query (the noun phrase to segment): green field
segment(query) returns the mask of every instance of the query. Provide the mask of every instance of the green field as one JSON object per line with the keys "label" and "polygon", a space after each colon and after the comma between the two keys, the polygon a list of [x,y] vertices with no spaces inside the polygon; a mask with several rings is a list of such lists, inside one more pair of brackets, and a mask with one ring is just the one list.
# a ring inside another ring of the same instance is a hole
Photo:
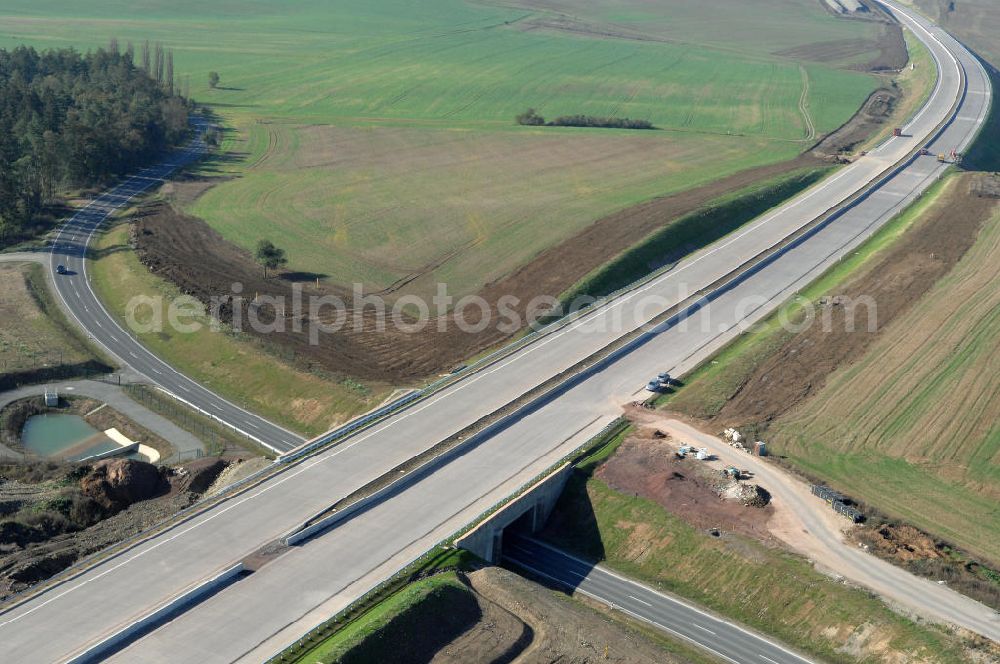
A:
{"label": "green field", "polygon": [[[989,561],[1000,561],[1000,433],[1000,372],[996,368],[996,340],[1000,334],[1000,292],[996,288],[1000,250],[1000,214],[998,210],[961,261],[905,314],[889,322],[875,343],[856,361],[834,369],[821,390],[768,425],[767,436],[774,450],[805,471],[870,504],[891,517],[901,519]],[[699,418],[712,420],[769,358],[795,336],[781,328],[777,314],[760,323],[687,377],[683,389],[661,400],[668,408]],[[940,183],[853,254],[801,293],[804,300],[790,303],[786,319],[793,320],[803,301],[814,302],[824,295],[835,294],[875,264],[905,232],[921,232],[920,222],[963,194],[969,180],[952,177]]]}
{"label": "green field", "polygon": [[76,329],[66,318],[49,289],[43,265],[21,263],[0,263],[0,320],[4,321],[0,329],[0,382],[8,388],[17,383],[43,382],[54,379],[108,372],[112,370],[81,337]]}
{"label": "green field", "polygon": [[[180,80],[190,77],[191,96],[214,107],[229,128],[224,145],[229,157],[209,171],[233,176],[188,205],[230,240],[249,248],[265,236],[285,247],[294,268],[324,274],[334,283],[360,282],[377,289],[421,274],[412,289],[446,279],[455,295],[473,291],[606,214],[636,202],[704,183],[741,169],[788,159],[807,147],[808,124],[799,105],[806,85],[805,106],[819,132],[830,131],[850,117],[877,83],[873,77],[841,68],[874,55],[863,51],[839,62],[816,62],[772,54],[820,42],[872,39],[878,29],[867,23],[834,19],[812,0],[762,0],[749,7],[740,0],[706,2],[603,0],[578,8],[541,0],[515,3],[432,0],[418,4],[389,0],[346,4],[315,0],[280,5],[259,1],[216,3],[96,0],[83,6],[63,0],[11,1],[0,8],[1,44],[94,46],[114,34],[121,41],[159,40],[174,49]],[[512,117],[531,105],[547,116],[578,113],[649,119],[664,132],[517,128]],[[221,89],[208,90],[207,73],[221,73]]]}

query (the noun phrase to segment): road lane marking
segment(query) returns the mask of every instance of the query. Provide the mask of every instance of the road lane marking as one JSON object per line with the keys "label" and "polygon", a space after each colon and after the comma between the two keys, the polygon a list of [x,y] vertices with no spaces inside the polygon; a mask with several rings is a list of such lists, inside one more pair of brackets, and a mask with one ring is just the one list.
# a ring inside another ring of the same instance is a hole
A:
{"label": "road lane marking", "polygon": [[[619,606],[615,605],[603,597],[579,587],[574,590],[597,601],[608,604],[617,610],[643,622],[650,624],[714,654],[719,657],[733,664],[741,664],[735,660],[716,650],[706,643],[701,642],[687,635],[683,634],[652,619],[641,615]],[[538,575],[549,579],[557,583],[566,584],[566,582],[521,562],[521,566]],[[757,640],[764,640],[757,636],[747,632],[748,636]]]}
{"label": "road lane marking", "polygon": [[709,629],[695,623],[692,623],[693,626],[706,632],[713,635],[717,634],[713,631]]}
{"label": "road lane marking", "polygon": [[577,563],[589,566],[626,584],[641,588],[668,601],[681,606],[711,620],[721,623],[764,642],[798,660],[804,662],[811,662],[806,659],[777,643],[759,635],[752,633],[738,624],[714,616],[685,601],[658,591],[653,588],[635,580],[618,574],[605,567],[590,563],[541,541],[530,538],[526,538],[535,545],[553,552]]}
{"label": "road lane marking", "polygon": [[772,659],[762,654],[758,655],[763,659],[774,664],[779,664],[779,663]]}
{"label": "road lane marking", "polygon": [[652,607],[652,604],[646,601],[632,595],[628,595],[629,598],[636,601],[649,607]]}

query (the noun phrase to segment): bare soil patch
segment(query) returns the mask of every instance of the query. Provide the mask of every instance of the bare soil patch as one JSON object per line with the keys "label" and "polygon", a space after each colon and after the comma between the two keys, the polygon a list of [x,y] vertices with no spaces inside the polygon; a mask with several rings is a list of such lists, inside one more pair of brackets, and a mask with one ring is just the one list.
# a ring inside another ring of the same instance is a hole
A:
{"label": "bare soil patch", "polygon": [[[133,236],[140,260],[154,273],[177,285],[181,291],[209,305],[213,298],[231,294],[234,282],[242,284],[244,297],[239,319],[247,321],[252,313],[264,323],[285,320],[285,332],[261,335],[267,343],[281,346],[281,354],[306,367],[318,366],[332,372],[373,380],[400,381],[422,378],[448,369],[512,336],[491,325],[480,334],[461,332],[452,320],[441,333],[435,320],[422,331],[408,332],[390,324],[381,325],[371,307],[366,307],[362,315],[335,334],[321,334],[321,345],[309,344],[310,328],[318,322],[300,314],[296,322],[290,311],[276,311],[268,305],[258,307],[248,302],[258,295],[280,296],[290,302],[294,287],[309,295],[336,295],[351,304],[351,294],[290,273],[265,280],[261,269],[249,254],[225,241],[220,235],[197,218],[184,215],[163,202],[147,204],[136,218]],[[580,234],[544,252],[512,274],[487,286],[480,294],[491,305],[493,320],[501,319],[497,303],[506,294],[520,299],[514,310],[524,319],[528,302],[538,294],[559,295],[610,258],[641,241],[648,234],[726,194],[734,193],[755,183],[822,163],[816,157],[805,155],[791,161],[743,171],[713,183],[635,206],[597,221]],[[232,323],[234,299],[219,309],[221,320]],[[476,323],[478,311],[466,311],[466,322]],[[328,316],[318,320],[330,324],[335,314],[328,309]]]}
{"label": "bare soil patch", "polygon": [[882,33],[878,39],[854,39],[817,42],[798,47],[778,51],[773,54],[796,60],[819,62],[842,60],[864,53],[877,51],[878,55],[870,61],[853,66],[853,69],[872,72],[898,71],[905,66],[909,58],[901,28],[895,24],[888,24],[881,28]]}
{"label": "bare soil patch", "polygon": [[[817,392],[835,369],[862,356],[878,336],[895,318],[906,311],[957,263],[974,242],[980,229],[991,213],[996,200],[968,195],[969,180],[959,183],[920,225],[904,235],[873,266],[843,288],[842,294],[823,299],[821,315],[829,316],[830,325],[812,325],[805,331],[793,336],[774,353],[765,359],[739,387],[714,419],[728,426],[767,422],[790,410]],[[877,307],[877,328],[873,333],[868,330],[868,309],[863,306],[843,306],[842,302],[859,302],[863,296],[870,297]],[[851,332],[848,322],[853,316],[857,327]]]}
{"label": "bare soil patch", "polygon": [[596,476],[613,489],[623,494],[639,496],[653,501],[701,530],[734,532],[765,540],[767,525],[775,510],[771,505],[762,508],[743,505],[729,490],[738,485],[722,476],[718,471],[691,457],[679,459],[674,452],[681,444],[668,437],[657,437],[657,428],[642,427],[624,440],[614,455],[597,470]]}
{"label": "bare soil patch", "polygon": [[855,20],[882,23],[880,34],[877,39],[855,39],[818,42],[776,52],[773,54],[794,59],[820,62],[845,59],[853,56],[877,50],[879,54],[871,61],[853,66],[857,70],[874,72],[897,71],[906,66],[909,57],[901,27],[892,15],[877,3],[869,0],[860,0],[868,11],[846,15],[834,12],[826,2],[820,3],[829,11],[842,20]]}
{"label": "bare soil patch", "polygon": [[850,152],[876,134],[888,121],[901,98],[901,94],[897,87],[884,87],[873,92],[859,111],[851,120],[836,131],[823,139],[814,147],[813,152],[818,156],[835,158],[841,153]]}
{"label": "bare soil patch", "polygon": [[46,462],[27,462],[0,466],[0,602],[58,573],[85,557],[150,528],[201,498],[205,487],[213,483],[223,469],[231,463],[231,459],[204,458],[173,468],[155,468],[150,464],[122,459],[107,460],[93,465]]}

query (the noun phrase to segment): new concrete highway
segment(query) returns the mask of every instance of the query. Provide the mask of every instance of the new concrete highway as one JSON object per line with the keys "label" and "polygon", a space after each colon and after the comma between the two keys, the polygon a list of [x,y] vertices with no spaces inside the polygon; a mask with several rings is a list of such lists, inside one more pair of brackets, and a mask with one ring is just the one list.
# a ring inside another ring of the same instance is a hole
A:
{"label": "new concrete highway", "polygon": [[[240,560],[311,515],[509,403],[718,279],[857,193],[902,159],[905,165],[877,189],[753,269],[719,288],[709,299],[655,329],[485,436],[472,440],[463,453],[329,531],[291,549],[121,650],[115,657],[122,662],[261,661],[453,533],[600,430],[657,370],[686,371],[815,278],[918,196],[946,168],[933,157],[905,158],[931,138],[932,153],[964,149],[982,124],[991,96],[987,74],[966,50],[936,27],[897,11],[931,50],[942,74],[937,87],[917,117],[897,137],[760,220],[684,260],[654,280],[304,462],[0,614],[0,641],[13,661],[59,661],[78,654]],[[998,637],[995,613],[970,600],[939,601],[934,593],[956,595],[946,588],[937,587],[923,599],[925,615]],[[240,429],[253,425],[276,447],[294,444],[294,437],[210,395],[181,395],[221,419],[242,417]],[[177,393],[166,381],[183,380],[152,360],[141,372]],[[123,345],[115,353],[131,365],[144,351],[111,328]],[[901,571],[893,582],[906,597],[910,577]],[[85,283],[77,284],[80,298],[87,298]]]}
{"label": "new concrete highway", "polygon": [[692,643],[733,664],[803,664],[811,661],[764,637],[726,620],[601,567],[586,562],[528,537],[505,537],[504,561],[542,580],[572,591],[581,593],[606,604],[630,616]]}

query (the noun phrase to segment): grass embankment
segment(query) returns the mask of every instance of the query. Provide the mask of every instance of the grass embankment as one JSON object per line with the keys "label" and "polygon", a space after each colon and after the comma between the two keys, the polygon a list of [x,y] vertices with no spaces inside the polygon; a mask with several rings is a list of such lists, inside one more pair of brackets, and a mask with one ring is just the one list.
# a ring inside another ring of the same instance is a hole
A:
{"label": "grass embankment", "polygon": [[480,611],[473,593],[462,583],[453,571],[417,581],[379,604],[361,618],[298,660],[302,662],[337,662],[342,664],[393,661],[402,645],[410,652],[434,653],[475,623],[480,618]]}
{"label": "grass embankment", "polygon": [[[473,292],[610,212],[757,165],[787,160],[809,146],[807,123],[799,107],[803,97],[817,131],[829,132],[847,120],[876,86],[875,78],[847,68],[874,55],[877,24],[835,19],[812,1],[759,0],[752,8],[737,0],[726,0],[708,12],[681,0],[589,3],[580,20],[553,13],[547,3],[506,4],[435,0],[409,5],[390,0],[361,3],[297,2],[294,8],[248,1],[238,17],[212,3],[151,1],[125,24],[116,0],[81,3],[10,0],[0,10],[5,28],[0,44],[103,46],[113,34],[120,42],[162,41],[173,50],[182,89],[189,74],[192,96],[214,107],[229,128],[223,157],[204,168],[205,175],[233,175],[187,208],[237,244],[251,249],[264,236],[286,248],[293,269],[325,275],[335,284],[361,282],[374,291],[427,271],[412,290],[446,280],[453,295]],[[517,127],[513,118],[530,106],[549,116],[580,114],[648,119],[663,129],[642,137],[620,130]],[[808,47],[832,40],[860,44],[859,51],[819,60]],[[222,75],[220,88],[208,90],[207,75],[213,69]]]}
{"label": "grass embankment", "polygon": [[[402,643],[413,644],[413,649],[428,653],[447,643],[477,619],[479,611],[470,591],[458,578],[456,572],[472,569],[479,559],[464,550],[436,548],[355,603],[345,611],[315,629],[301,641],[288,647],[278,658],[278,662],[295,662],[390,661],[389,652],[376,657],[378,648],[397,647]],[[455,622],[434,627],[441,614],[455,611]],[[440,632],[429,637],[436,641],[419,644],[417,640],[429,638],[419,632],[436,632]]]}
{"label": "grass embankment", "polygon": [[[197,332],[183,333],[172,329],[164,315],[163,331],[136,334],[137,338],[170,365],[225,397],[286,427],[310,436],[323,433],[335,425],[378,404],[388,392],[383,388],[371,390],[354,382],[337,383],[291,367],[271,356],[253,340],[224,332],[214,332],[209,329],[207,315],[194,318],[203,326]],[[141,296],[163,299],[164,307],[181,294],[170,284],[152,274],[140,263],[128,244],[128,224],[118,224],[107,231],[97,240],[89,273],[96,291],[114,317],[124,322],[131,298]],[[148,322],[148,307],[137,315],[139,322]]]}
{"label": "grass embankment", "polygon": [[[821,478],[893,518],[901,519],[995,564],[1000,558],[1000,510],[1000,473],[997,461],[1000,450],[1000,372],[993,369],[996,337],[1000,336],[1000,303],[997,290],[998,231],[995,215],[959,262],[899,318],[880,323],[879,337],[861,355],[843,366],[833,367],[822,388],[801,404],[771,422],[765,434],[776,453],[783,454],[811,477]],[[736,340],[686,378],[684,388],[662,400],[670,408],[702,419],[714,419],[763,364],[796,336],[782,328],[776,314]],[[967,179],[951,178],[937,185],[922,199],[877,233],[874,238],[802,293],[803,299],[788,305],[787,319],[794,320],[804,301],[813,303],[870,270],[906,231],[924,222],[941,207],[963,197]]]}
{"label": "grass embankment", "polygon": [[904,29],[904,35],[910,60],[910,64],[901,72],[892,76],[891,84],[899,88],[901,95],[900,100],[892,110],[890,118],[886,122],[884,128],[863,144],[859,150],[868,150],[887,139],[895,127],[902,127],[912,119],[927,100],[933,91],[938,79],[938,72],[929,49],[909,29]]}
{"label": "grass embankment", "polygon": [[821,298],[847,282],[884,252],[938,202],[949,183],[943,180],[936,184],[919,200],[884,226],[861,246],[800,292],[798,297],[786,303],[776,312],[758,323],[706,361],[684,378],[683,387],[677,391],[659,398],[656,403],[701,419],[713,419],[726,403],[743,385],[756,368],[794,335],[782,325],[782,321],[798,321],[805,308],[814,306]]}
{"label": "grass embankment", "polygon": [[43,265],[0,264],[0,345],[0,390],[9,389],[25,384],[107,373],[114,369],[90,345],[69,321],[56,303],[45,279]]}
{"label": "grass embankment", "polygon": [[195,436],[204,443],[206,456],[218,456],[250,452],[256,455],[272,459],[276,457],[275,452],[269,448],[262,446],[226,427],[217,421],[204,416],[154,388],[141,384],[128,384],[122,387],[130,398],[145,407],[161,415],[181,428]]}
{"label": "grass embankment", "polygon": [[869,593],[845,586],[814,570],[808,560],[731,533],[719,539],[695,529],[651,501],[618,493],[593,476],[598,466],[613,454],[627,432],[622,433],[579,465],[564,491],[544,536],[553,543],[592,560],[603,561],[611,567],[661,589],[689,598],[806,652],[832,662],[887,660],[906,655],[912,661],[963,662],[958,640],[939,627],[919,626],[896,614]]}
{"label": "grass embankment", "polygon": [[568,304],[575,298],[586,295],[598,297],[608,294],[633,282],[697,249],[708,245],[806,189],[830,172],[831,167],[819,167],[799,171],[768,181],[759,183],[731,195],[719,198],[702,209],[684,216],[646,238],[587,277],[560,298]]}

